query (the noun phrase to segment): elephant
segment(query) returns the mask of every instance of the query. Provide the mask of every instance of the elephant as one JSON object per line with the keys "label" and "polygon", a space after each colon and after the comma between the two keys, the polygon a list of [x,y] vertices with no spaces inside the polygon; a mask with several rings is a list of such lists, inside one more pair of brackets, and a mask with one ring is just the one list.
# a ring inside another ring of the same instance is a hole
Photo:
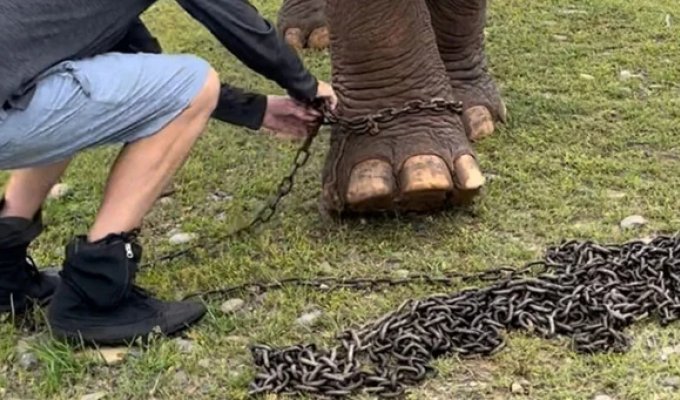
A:
{"label": "elephant", "polygon": [[305,48],[310,48],[320,50],[328,47],[330,38],[325,13],[326,0],[284,0],[278,14],[277,25],[278,30],[285,38],[289,45],[298,50]]}
{"label": "elephant", "polygon": [[[349,123],[335,123],[331,130],[331,140],[322,172],[322,207],[327,213],[397,211],[432,211],[452,205],[469,204],[486,184],[471,144],[492,134],[498,124],[507,122],[507,111],[498,89],[488,70],[485,49],[484,29],[486,24],[487,0],[284,0],[279,12],[277,30],[291,46],[299,50],[305,47],[330,48],[333,84],[339,97],[338,109],[334,113],[339,122],[357,121],[378,113],[388,113],[389,119],[371,125],[370,134],[360,133]],[[146,52],[161,52],[160,46],[140,22],[133,41],[147,44]],[[394,116],[395,111],[416,103],[434,108],[423,107]],[[460,102],[460,108],[435,106],[443,102],[450,104]]]}
{"label": "elephant", "polygon": [[277,20],[279,33],[295,48],[329,46],[332,69],[332,81],[340,99],[337,114],[349,120],[387,109],[399,108],[411,102],[438,99],[461,102],[463,108],[458,113],[425,111],[406,114],[382,125],[374,135],[356,134],[348,124],[334,124],[323,173],[322,203],[327,211],[372,212],[390,210],[429,211],[455,204],[466,204],[474,198],[486,182],[471,144],[492,134],[497,124],[506,122],[507,111],[498,89],[488,70],[485,52],[484,32],[488,0],[284,0]]}

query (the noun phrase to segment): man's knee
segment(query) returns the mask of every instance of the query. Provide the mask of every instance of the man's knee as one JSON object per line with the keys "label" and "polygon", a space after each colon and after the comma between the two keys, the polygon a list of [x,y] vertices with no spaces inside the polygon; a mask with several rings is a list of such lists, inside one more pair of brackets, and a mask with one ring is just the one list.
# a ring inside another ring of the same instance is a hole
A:
{"label": "man's knee", "polygon": [[218,73],[210,66],[204,84],[202,88],[191,104],[198,111],[203,115],[204,114],[211,115],[217,104],[220,91],[220,81]]}

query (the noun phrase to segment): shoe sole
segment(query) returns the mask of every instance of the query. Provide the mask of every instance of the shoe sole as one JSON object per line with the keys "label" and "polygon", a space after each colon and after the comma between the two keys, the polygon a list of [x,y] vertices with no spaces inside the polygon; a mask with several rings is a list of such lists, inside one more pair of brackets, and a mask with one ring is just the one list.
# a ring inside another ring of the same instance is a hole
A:
{"label": "shoe sole", "polygon": [[[153,332],[133,337],[127,337],[111,336],[109,327],[96,328],[83,331],[79,330],[75,332],[71,329],[67,329],[56,324],[50,323],[51,330],[55,338],[77,346],[80,345],[99,345],[108,346],[127,345],[140,341],[145,344],[149,342],[149,339]],[[202,319],[206,315],[206,311],[188,321],[170,327],[161,333],[162,336],[170,337],[190,328]]]}

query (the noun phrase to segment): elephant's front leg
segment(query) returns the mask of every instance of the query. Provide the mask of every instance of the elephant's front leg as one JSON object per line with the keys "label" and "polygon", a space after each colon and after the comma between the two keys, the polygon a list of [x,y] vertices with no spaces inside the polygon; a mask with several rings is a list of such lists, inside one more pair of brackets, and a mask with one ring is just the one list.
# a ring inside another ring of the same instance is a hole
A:
{"label": "elephant's front leg", "polygon": [[463,120],[469,138],[474,141],[492,134],[495,128],[495,123],[506,121],[506,109],[496,85],[488,71],[484,47],[484,30],[486,23],[487,0],[427,0],[441,56],[447,70],[455,96],[464,102],[465,109]]}
{"label": "elephant's front leg", "polygon": [[322,49],[327,48],[329,41],[329,34],[326,22],[325,13],[325,6],[326,0],[284,0],[282,7],[279,11],[278,18],[277,27],[279,31],[285,38],[287,43],[298,50],[305,48]]}
{"label": "elephant's front leg", "polygon": [[[378,135],[359,134],[343,125],[334,125],[324,173],[324,198],[326,207],[335,211],[427,210],[441,208],[452,199],[456,202],[471,198],[483,186],[484,180],[466,135],[459,115],[454,112],[421,112],[401,115],[392,121],[379,125]],[[330,25],[333,80],[340,102],[337,114],[346,120],[372,114],[387,107],[400,108],[412,101],[429,101],[436,98],[455,99],[438,50],[425,0],[328,0],[327,17]]]}

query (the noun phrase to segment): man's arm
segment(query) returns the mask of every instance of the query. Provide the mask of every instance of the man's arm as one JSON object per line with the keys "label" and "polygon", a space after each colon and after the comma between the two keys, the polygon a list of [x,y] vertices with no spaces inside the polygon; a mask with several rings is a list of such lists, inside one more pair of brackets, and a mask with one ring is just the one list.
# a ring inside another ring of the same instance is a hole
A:
{"label": "man's arm", "polygon": [[317,96],[318,82],[315,77],[311,75],[295,52],[278,34],[272,24],[265,20],[253,6],[246,0],[178,0],[179,4],[190,14],[208,29],[223,45],[246,65],[256,72],[275,82],[287,91],[290,96],[300,101],[311,102]]}

